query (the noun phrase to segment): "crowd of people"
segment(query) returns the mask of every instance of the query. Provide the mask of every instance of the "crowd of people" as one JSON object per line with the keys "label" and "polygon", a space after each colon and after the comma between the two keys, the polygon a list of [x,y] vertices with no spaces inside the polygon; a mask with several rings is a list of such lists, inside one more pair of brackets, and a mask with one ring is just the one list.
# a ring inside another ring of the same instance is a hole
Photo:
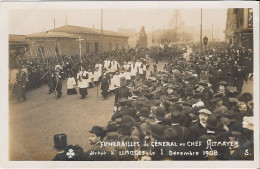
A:
{"label": "crowd of people", "polygon": [[[253,119],[253,96],[249,93],[242,93],[243,85],[253,78],[253,50],[230,45],[223,43],[212,45],[205,50],[201,51],[199,46],[190,45],[193,51],[188,58],[184,58],[185,48],[178,46],[168,47],[163,49],[159,48],[147,49],[137,51],[124,51],[123,53],[113,54],[109,57],[105,54],[102,60],[96,60],[95,64],[78,64],[76,71],[71,71],[76,67],[71,66],[62,70],[69,74],[68,83],[69,88],[68,94],[77,93],[74,86],[78,83],[81,99],[87,95],[87,88],[91,86],[92,81],[88,80],[92,69],[97,76],[93,81],[94,85],[100,83],[103,97],[107,98],[109,92],[114,93],[115,97],[114,108],[114,114],[105,126],[94,126],[89,132],[89,142],[92,147],[85,152],[79,145],[66,145],[66,135],[54,135],[55,148],[64,150],[55,156],[54,160],[110,161],[165,160],[254,160]],[[158,71],[155,63],[151,72],[146,72],[149,66],[149,59],[153,59],[157,62],[166,60],[163,71]],[[54,69],[59,72],[59,68]]]}

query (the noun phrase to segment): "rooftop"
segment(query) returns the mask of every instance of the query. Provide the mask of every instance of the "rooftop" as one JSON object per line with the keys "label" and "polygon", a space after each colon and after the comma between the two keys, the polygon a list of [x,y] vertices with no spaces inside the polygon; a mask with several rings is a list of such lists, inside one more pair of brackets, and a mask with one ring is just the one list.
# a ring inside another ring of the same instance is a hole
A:
{"label": "rooftop", "polygon": [[43,32],[31,34],[26,35],[27,38],[38,38],[42,37],[51,38],[60,38],[58,37],[67,38],[77,38],[79,37],[73,34],[70,34],[65,32],[61,32],[45,31],[47,32]]}
{"label": "rooftop", "polygon": [[[48,31],[51,32],[64,32],[72,34],[84,33],[91,34],[97,34],[97,35],[101,34],[101,30],[99,29],[90,28],[78,26],[68,25],[64,25],[66,26],[59,27]],[[127,35],[119,34],[121,33],[105,30],[103,30],[103,35],[112,36],[116,36],[129,38],[128,37]]]}

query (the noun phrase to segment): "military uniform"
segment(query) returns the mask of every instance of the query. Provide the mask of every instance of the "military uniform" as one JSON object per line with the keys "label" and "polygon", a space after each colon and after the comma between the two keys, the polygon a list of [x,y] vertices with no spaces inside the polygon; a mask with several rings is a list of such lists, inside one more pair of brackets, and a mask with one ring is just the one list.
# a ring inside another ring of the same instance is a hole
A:
{"label": "military uniform", "polygon": [[20,102],[20,100],[22,97],[24,102],[26,99],[25,93],[26,81],[26,73],[22,71],[19,71],[16,75],[16,87],[17,101],[16,103]]}

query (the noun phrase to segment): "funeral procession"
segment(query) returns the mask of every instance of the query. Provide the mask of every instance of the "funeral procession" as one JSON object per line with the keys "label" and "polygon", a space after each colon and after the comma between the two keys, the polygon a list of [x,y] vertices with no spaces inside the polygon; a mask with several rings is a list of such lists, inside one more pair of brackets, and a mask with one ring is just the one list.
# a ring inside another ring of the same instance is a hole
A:
{"label": "funeral procession", "polygon": [[[254,160],[254,115],[254,95],[253,91],[254,73],[253,12],[252,8],[221,8],[168,9],[162,10],[158,9],[142,9],[127,10],[107,9],[73,10],[66,12],[62,10],[37,11],[31,10],[15,10],[10,13],[9,54],[9,114],[9,161],[139,161],[226,160]],[[21,17],[28,17],[28,21],[21,21]]]}

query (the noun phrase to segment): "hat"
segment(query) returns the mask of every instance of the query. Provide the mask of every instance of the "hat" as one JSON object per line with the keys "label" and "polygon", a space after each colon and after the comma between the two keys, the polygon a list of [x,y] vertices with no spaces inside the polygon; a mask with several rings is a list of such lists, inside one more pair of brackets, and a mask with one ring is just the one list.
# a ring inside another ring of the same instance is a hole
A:
{"label": "hat", "polygon": [[177,110],[175,110],[171,112],[171,120],[173,123],[177,123],[180,122],[181,118],[181,111]]}
{"label": "hat", "polygon": [[209,115],[211,115],[213,113],[207,109],[202,109],[198,111],[200,112],[198,113],[203,113]]}
{"label": "hat", "polygon": [[59,150],[60,149],[64,149],[67,145],[67,135],[62,133],[63,134],[58,134],[54,135],[54,139],[53,137],[54,141],[54,148]]}
{"label": "hat", "polygon": [[238,103],[240,101],[236,98],[229,98],[229,102],[232,103]]}
{"label": "hat", "polygon": [[157,99],[155,100],[153,100],[151,101],[154,106],[159,106],[161,103],[161,101]]}
{"label": "hat", "polygon": [[165,113],[166,115],[165,110],[163,107],[158,107],[155,111],[155,115],[158,120],[163,120],[165,117]]}
{"label": "hat", "polygon": [[126,127],[133,127],[135,125],[135,121],[134,118],[128,115],[124,115],[119,123],[120,127],[123,127],[121,126]]}
{"label": "hat", "polygon": [[99,126],[93,126],[91,130],[89,132],[93,134],[96,134],[97,136],[104,137],[105,136],[105,132],[103,128]]}
{"label": "hat", "polygon": [[252,94],[245,92],[247,93],[243,93],[238,99],[240,101],[244,102],[248,102],[252,100],[253,99]]}
{"label": "hat", "polygon": [[150,92],[143,92],[144,97],[145,97],[150,100],[152,98],[153,94]]}
{"label": "hat", "polygon": [[148,77],[148,80],[154,81],[158,80],[154,77]]}
{"label": "hat", "polygon": [[169,96],[168,100],[171,101],[175,101],[179,100],[179,97],[174,95],[170,96]]}
{"label": "hat", "polygon": [[119,141],[120,139],[120,138],[118,134],[119,133],[113,132],[108,132],[106,135],[105,140],[111,142],[115,141]]}
{"label": "hat", "polygon": [[254,121],[253,116],[247,117],[246,115],[243,119],[242,125],[243,123],[243,128],[246,128],[250,130],[254,130]]}
{"label": "hat", "polygon": [[118,124],[114,121],[109,121],[107,126],[106,129],[107,132],[116,131],[118,126]]}
{"label": "hat", "polygon": [[145,107],[144,107],[140,109],[140,111],[139,115],[142,116],[149,117],[150,113],[149,109]]}
{"label": "hat", "polygon": [[191,106],[194,108],[195,107],[204,107],[204,102],[203,101],[199,101]]}
{"label": "hat", "polygon": [[173,88],[174,90],[174,85],[170,83],[167,85],[167,88]]}
{"label": "hat", "polygon": [[153,137],[160,138],[165,138],[165,127],[163,125],[159,124],[153,124],[155,125],[151,125],[148,131]]}
{"label": "hat", "polygon": [[207,86],[207,81],[205,80],[201,80],[197,83],[204,86]]}
{"label": "hat", "polygon": [[208,118],[207,123],[207,127],[213,129],[219,128],[217,127],[219,126],[217,118],[213,116],[212,116]]}
{"label": "hat", "polygon": [[222,117],[218,120],[221,121],[219,123],[223,125],[227,125],[231,123],[230,122],[228,118],[226,117]]}
{"label": "hat", "polygon": [[226,85],[228,84],[224,81],[220,81],[220,83],[218,84],[222,85]]}

